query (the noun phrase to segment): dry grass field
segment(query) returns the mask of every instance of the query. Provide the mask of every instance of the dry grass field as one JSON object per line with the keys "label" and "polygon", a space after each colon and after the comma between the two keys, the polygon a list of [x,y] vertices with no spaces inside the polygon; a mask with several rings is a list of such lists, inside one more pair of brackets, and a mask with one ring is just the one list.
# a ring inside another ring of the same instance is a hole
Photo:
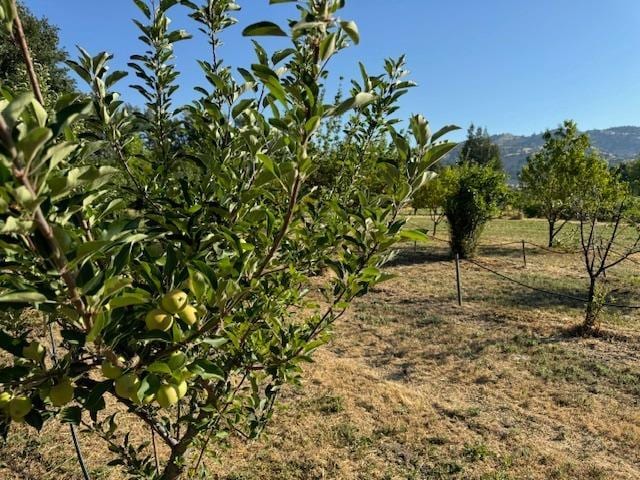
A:
{"label": "dry grass field", "polygon": [[[602,334],[596,338],[580,338],[569,333],[582,320],[582,305],[519,287],[466,262],[462,264],[464,304],[460,309],[456,303],[454,267],[443,244],[431,243],[416,247],[406,245],[389,271],[397,276],[361,300],[336,327],[335,339],[318,353],[315,364],[308,365],[304,390],[287,389],[266,437],[247,444],[234,439],[226,450],[209,453],[210,478],[228,480],[381,479],[627,479],[640,479],[640,310],[611,310],[604,313]],[[50,424],[40,436],[23,428],[12,431],[9,445],[0,450],[0,479],[80,479],[66,427]],[[586,278],[579,255],[564,255],[528,248],[528,268],[523,268],[520,245],[480,248],[478,261],[525,283],[574,296],[584,296]],[[495,243],[525,240],[544,244],[546,223],[534,220],[495,220],[485,231],[482,242]],[[640,304],[640,265],[628,262],[612,271],[608,279],[619,303]],[[94,479],[123,479],[126,475],[105,465],[111,457],[99,440],[83,435],[82,442]],[[566,244],[576,244],[570,229],[562,236]],[[425,217],[413,217],[410,222],[425,227]]]}

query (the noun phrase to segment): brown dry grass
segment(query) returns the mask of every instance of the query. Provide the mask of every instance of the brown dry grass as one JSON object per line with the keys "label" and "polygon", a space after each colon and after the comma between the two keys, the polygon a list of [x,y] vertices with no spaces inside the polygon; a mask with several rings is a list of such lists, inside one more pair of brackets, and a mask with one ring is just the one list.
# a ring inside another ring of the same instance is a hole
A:
{"label": "brown dry grass", "polygon": [[[415,251],[409,246],[389,270],[397,276],[360,301],[337,326],[335,340],[316,355],[316,363],[308,367],[304,390],[288,389],[264,438],[247,444],[234,439],[228,448],[209,460],[210,478],[230,480],[286,479],[640,479],[640,419],[639,312],[606,312],[602,337],[581,339],[566,333],[581,320],[581,306],[513,286],[468,263],[463,265],[465,306],[455,306],[454,271],[443,247],[428,245]],[[0,452],[0,479],[79,479],[67,431],[51,423],[40,436],[21,428],[12,433],[10,445]],[[530,284],[579,296],[585,284],[578,257],[529,252],[529,269],[522,269],[519,246],[481,249],[479,260]],[[483,240],[497,242],[525,238],[540,242],[544,237],[543,224],[529,221],[504,221],[492,223]],[[99,441],[85,435],[81,438],[95,479],[121,479],[125,475],[104,465],[110,457]],[[618,299],[640,304],[639,266],[628,263],[610,274],[611,286],[630,290]]]}

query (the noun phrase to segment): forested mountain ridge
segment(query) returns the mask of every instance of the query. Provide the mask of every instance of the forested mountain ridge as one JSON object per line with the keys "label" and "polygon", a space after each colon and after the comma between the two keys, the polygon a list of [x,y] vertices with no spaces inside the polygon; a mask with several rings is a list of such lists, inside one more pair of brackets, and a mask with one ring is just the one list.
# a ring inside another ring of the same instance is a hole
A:
{"label": "forested mountain ridge", "polygon": [[[630,126],[622,126],[605,129],[595,129],[585,132],[590,136],[593,147],[597,148],[612,166],[625,161],[633,159],[640,155],[640,127]],[[491,141],[499,146],[503,165],[511,181],[517,181],[518,175],[528,156],[536,152],[543,144],[542,133],[535,134],[528,136],[505,133],[491,136]],[[448,162],[452,162],[458,157],[460,146],[448,155]]]}

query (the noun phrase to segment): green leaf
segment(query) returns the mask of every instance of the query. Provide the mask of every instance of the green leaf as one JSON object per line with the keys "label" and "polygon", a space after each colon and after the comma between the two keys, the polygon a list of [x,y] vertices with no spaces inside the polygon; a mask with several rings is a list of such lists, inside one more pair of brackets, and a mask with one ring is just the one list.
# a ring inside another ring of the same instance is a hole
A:
{"label": "green leaf", "polygon": [[44,421],[41,414],[36,409],[32,409],[25,417],[24,419],[27,424],[39,431],[43,428]]}
{"label": "green leaf", "polygon": [[356,23],[352,21],[341,21],[340,24],[343,30],[351,39],[355,44],[359,44],[360,40],[360,36],[358,27]]}
{"label": "green leaf", "polygon": [[271,36],[286,37],[287,35],[278,25],[272,22],[262,21],[251,25],[245,28],[242,33],[244,37],[259,36]]}
{"label": "green leaf", "polygon": [[428,242],[429,238],[423,231],[419,230],[402,230],[400,233],[400,237],[403,239],[412,241],[417,242]]}
{"label": "green leaf", "polygon": [[82,411],[80,407],[76,406],[67,407],[60,411],[60,419],[62,423],[68,423],[76,425],[80,425],[81,421]]}
{"label": "green leaf", "polygon": [[104,393],[105,393],[109,390],[113,383],[113,380],[107,380],[97,384],[91,391],[87,397],[84,406],[87,410],[92,411],[97,411],[101,410],[105,408],[105,403],[103,397]]}
{"label": "green leaf", "polygon": [[148,292],[144,291],[139,291],[135,293],[126,293],[120,296],[114,298],[109,301],[110,308],[114,310],[120,308],[126,307],[134,305],[142,305],[147,304],[150,300],[150,296]]}
{"label": "green leaf", "polygon": [[188,369],[205,380],[218,380],[223,381],[225,376],[223,370],[217,365],[210,361],[206,359],[197,359]]}
{"label": "green leaf", "polygon": [[135,4],[142,12],[145,16],[146,18],[150,19],[151,17],[151,12],[144,0],[133,0]]}
{"label": "green leaf", "polygon": [[227,343],[228,339],[223,337],[220,337],[216,338],[207,338],[200,341],[199,343],[203,343],[215,348],[217,348]]}
{"label": "green leaf", "polygon": [[160,361],[156,361],[154,362],[148,366],[147,371],[151,373],[166,374],[172,375],[172,369],[170,368],[168,364]]}
{"label": "green leaf", "polygon": [[47,301],[47,297],[42,294],[38,292],[32,291],[24,291],[22,292],[16,292],[1,294],[0,297],[0,303],[23,303],[30,304],[43,303]]}
{"label": "green leaf", "polygon": [[443,136],[453,131],[455,131],[460,129],[461,128],[455,125],[447,125],[439,130],[435,133],[433,134],[432,139],[431,139],[433,143]]}

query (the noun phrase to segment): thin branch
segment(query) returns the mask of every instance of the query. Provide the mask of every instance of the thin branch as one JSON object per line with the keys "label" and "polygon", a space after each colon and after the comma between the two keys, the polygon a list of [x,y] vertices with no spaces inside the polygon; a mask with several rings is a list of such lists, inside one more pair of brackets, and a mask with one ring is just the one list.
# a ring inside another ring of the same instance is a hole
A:
{"label": "thin branch", "polygon": [[36,73],[31,55],[16,4],[15,0],[12,0],[12,6],[14,17],[14,25],[15,33],[14,37],[23,56],[26,65],[27,71],[34,94],[39,103],[44,106],[44,100]]}

